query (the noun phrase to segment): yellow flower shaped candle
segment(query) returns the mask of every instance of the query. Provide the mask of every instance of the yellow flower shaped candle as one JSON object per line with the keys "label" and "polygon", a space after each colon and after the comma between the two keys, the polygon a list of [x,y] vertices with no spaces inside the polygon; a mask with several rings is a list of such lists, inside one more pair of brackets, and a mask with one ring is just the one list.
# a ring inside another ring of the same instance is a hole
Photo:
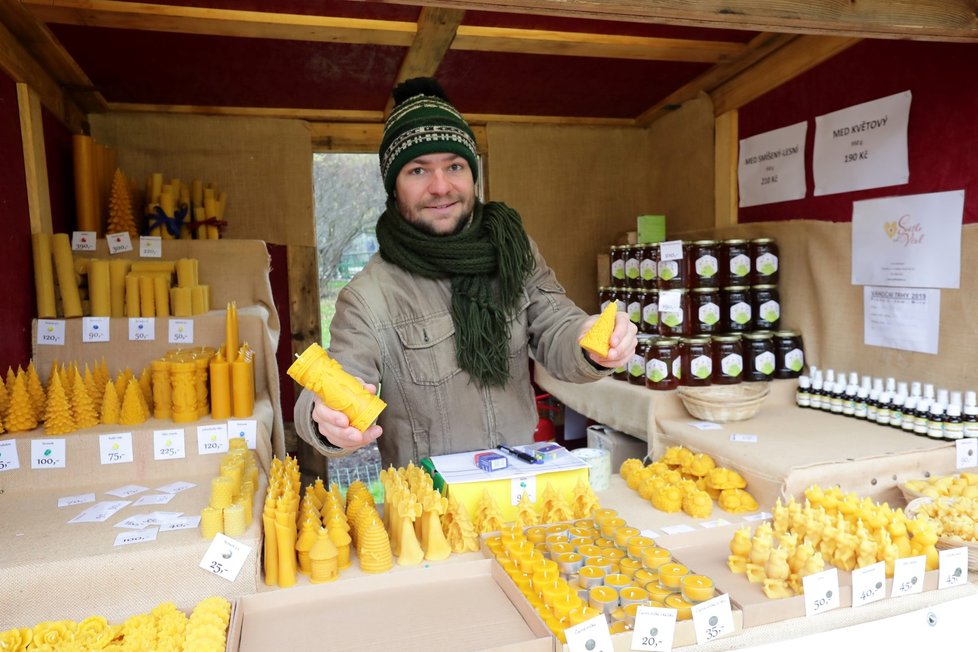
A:
{"label": "yellow flower shaped candle", "polygon": [[31,642],[33,637],[33,630],[28,628],[16,628],[0,632],[0,650],[7,652],[23,652],[27,649]]}

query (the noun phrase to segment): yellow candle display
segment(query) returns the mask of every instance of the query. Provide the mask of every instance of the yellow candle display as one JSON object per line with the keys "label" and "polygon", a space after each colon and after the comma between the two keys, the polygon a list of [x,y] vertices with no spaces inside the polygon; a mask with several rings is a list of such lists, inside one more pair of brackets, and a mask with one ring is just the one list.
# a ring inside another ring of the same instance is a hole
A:
{"label": "yellow candle display", "polygon": [[556,555],[554,558],[557,563],[560,573],[567,575],[571,575],[578,572],[583,565],[583,560],[580,554],[573,552],[566,552]]}
{"label": "yellow candle display", "polygon": [[34,233],[32,237],[32,247],[37,307],[37,317],[42,318],[57,318],[57,308],[54,284],[54,274],[51,247],[51,235],[44,233]]}
{"label": "yellow candle display", "polygon": [[277,540],[276,545],[279,563],[278,570],[278,583],[280,587],[286,588],[294,585],[297,578],[297,558],[294,549],[297,537],[293,513],[276,510],[275,515],[275,535]]}
{"label": "yellow candle display", "polygon": [[688,568],[681,564],[673,563],[664,564],[658,568],[660,582],[663,586],[674,589],[679,589],[681,584],[682,577],[688,574]]}
{"label": "yellow candle display", "polygon": [[222,509],[208,506],[201,509],[201,519],[200,523],[201,533],[204,539],[213,539],[216,534],[222,532],[224,519]]}
{"label": "yellow candle display", "polygon": [[[386,405],[380,398],[367,391],[359,380],[349,374],[317,344],[312,344],[288,369],[288,375],[318,395],[327,406],[340,411],[348,416],[353,427],[363,431],[374,421]],[[236,384],[232,378],[232,388]]]}
{"label": "yellow candle display", "polygon": [[236,359],[230,363],[232,408],[232,415],[236,418],[243,418],[253,415],[255,395],[254,378],[253,352],[243,346]]}
{"label": "yellow candle display", "polygon": [[156,313],[155,290],[153,277],[149,275],[142,275],[138,277],[139,281],[140,313],[140,317],[155,317]]}
{"label": "yellow candle display", "polygon": [[116,259],[109,261],[110,295],[110,304],[111,316],[116,318],[125,316],[126,299],[126,277],[129,271],[130,266],[130,262],[126,260]]}
{"label": "yellow candle display", "polygon": [[230,537],[241,536],[246,531],[246,522],[243,505],[239,503],[233,503],[223,509],[223,516],[224,534]]}
{"label": "yellow candle display", "polygon": [[[552,608],[557,599],[570,593],[571,591],[569,587],[565,581],[561,580],[550,583],[540,589],[541,596],[545,605]],[[533,586],[536,587],[535,583]]]}
{"label": "yellow candle display", "polygon": [[606,575],[603,582],[604,585],[619,590],[630,585],[631,583],[631,579],[625,575],[620,573],[612,573]]}
{"label": "yellow candle display", "polygon": [[210,506],[214,508],[221,509],[225,508],[231,505],[233,501],[233,479],[226,476],[219,476],[212,479]]}
{"label": "yellow candle display", "polygon": [[600,525],[600,531],[603,537],[612,538],[619,527],[625,526],[625,522],[624,519],[618,517],[614,517],[602,521]]}
{"label": "yellow candle display", "polygon": [[705,601],[714,597],[715,589],[713,581],[708,577],[701,575],[687,575],[681,578],[681,592],[682,596],[687,602],[696,603]]}
{"label": "yellow candle display", "polygon": [[691,620],[691,608],[695,605],[683,599],[681,595],[677,594],[671,594],[664,599],[664,605],[669,608],[676,609],[677,611],[677,621],[687,620]]}
{"label": "yellow candle display", "polygon": [[153,285],[154,289],[153,293],[155,304],[155,314],[159,317],[170,317],[170,304],[169,281],[166,275],[157,274],[153,276]]}
{"label": "yellow candle display", "polygon": [[629,540],[634,537],[639,535],[639,529],[632,527],[625,526],[617,528],[614,534],[614,542],[616,546],[625,549]]}
{"label": "yellow candle display", "polygon": [[234,355],[238,350],[239,346],[239,334],[238,319],[236,307],[236,302],[232,301],[226,305],[225,330],[225,352],[231,362]]}
{"label": "yellow candle display", "polygon": [[643,568],[643,569],[636,570],[633,576],[633,582],[638,582],[643,585],[651,580],[658,581],[658,576],[657,572],[648,570]]}
{"label": "yellow candle display", "polygon": [[52,236],[51,244],[59,290],[61,295],[63,316],[67,318],[82,317],[82,310],[81,301],[75,274],[69,238],[66,233],[57,233]]}
{"label": "yellow candle display", "polygon": [[151,369],[154,413],[154,417],[158,419],[169,419],[171,412],[171,385],[169,369],[169,363],[165,360],[159,359],[151,361]]}
{"label": "yellow candle display", "polygon": [[615,607],[619,606],[619,598],[618,593],[615,589],[605,586],[596,586],[589,589],[588,594],[588,603],[590,607],[598,611],[606,613],[610,613]]}
{"label": "yellow candle display", "polygon": [[88,279],[89,297],[91,309],[91,315],[97,317],[111,317],[111,294],[109,262],[105,260],[94,259],[89,261],[88,272]]}
{"label": "yellow candle display", "polygon": [[141,305],[139,287],[139,276],[129,273],[125,279],[125,306],[126,316],[130,318],[140,317],[140,307]]}
{"label": "yellow candle display", "polygon": [[211,359],[209,368],[210,372],[211,416],[217,420],[229,419],[231,415],[231,398],[229,365],[220,352]]}
{"label": "yellow candle display", "polygon": [[550,546],[548,550],[544,548],[544,552],[548,552],[552,559],[563,553],[574,552],[574,546],[570,543],[555,543]]}
{"label": "yellow candle display", "polygon": [[643,551],[642,560],[644,567],[649,570],[657,570],[663,565],[671,561],[671,554],[667,549],[656,546],[648,548]]}
{"label": "yellow candle display", "polygon": [[175,270],[175,261],[159,261],[137,260],[130,263],[130,271],[135,274],[139,275],[146,274],[155,274],[160,273],[172,276]]}
{"label": "yellow candle display", "polygon": [[198,315],[206,313],[208,310],[207,299],[207,287],[198,285],[190,288],[191,294],[191,311],[193,315]]}
{"label": "yellow candle display", "polygon": [[638,560],[627,557],[619,561],[619,572],[629,577],[633,577],[636,571],[642,569],[642,562]]}
{"label": "yellow candle display", "polygon": [[627,540],[626,547],[628,555],[631,559],[641,561],[645,550],[656,545],[651,538],[640,536],[634,536]]}
{"label": "yellow candle display", "polygon": [[192,297],[191,288],[178,288],[170,288],[170,294],[171,312],[174,317],[189,317],[193,316],[192,307]]}

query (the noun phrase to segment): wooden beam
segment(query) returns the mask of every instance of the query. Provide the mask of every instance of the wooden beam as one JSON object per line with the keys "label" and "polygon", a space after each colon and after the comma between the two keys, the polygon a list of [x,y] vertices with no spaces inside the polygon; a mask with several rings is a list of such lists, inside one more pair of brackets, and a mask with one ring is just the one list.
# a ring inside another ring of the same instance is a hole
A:
{"label": "wooden beam", "polygon": [[[403,81],[416,77],[430,77],[434,75],[456,35],[457,30],[464,16],[464,11],[429,7],[423,7],[419,18],[415,37],[403,60],[395,80],[395,86]],[[393,98],[390,97],[385,108],[385,115],[389,114],[393,107]]]}
{"label": "wooden beam", "polygon": [[726,82],[709,92],[714,103],[715,116],[740,107],[858,43],[861,39],[846,37],[816,36],[801,36]]}
{"label": "wooden beam", "polygon": [[390,4],[429,5],[475,10],[654,23],[686,26],[804,34],[827,34],[857,37],[952,41],[978,41],[978,19],[974,0],[920,0],[896,2],[892,0],[792,0],[777,2],[762,0],[594,0],[382,0]]}
{"label": "wooden beam", "polygon": [[38,95],[23,83],[16,83],[21,131],[31,233],[52,233],[52,220],[42,119],[41,104]]}
{"label": "wooden beam", "polygon": [[[379,149],[383,134],[383,123],[350,123],[310,122],[308,126],[314,151],[358,152],[369,153],[376,153]],[[476,139],[477,150],[481,153],[486,153],[488,146],[487,128],[482,125],[470,124]]]}
{"label": "wooden beam", "polygon": [[732,110],[715,117],[715,156],[714,179],[714,197],[715,211],[714,226],[718,228],[738,224],[739,189],[738,184],[738,148],[739,144],[738,127],[738,110]]}
{"label": "wooden beam", "polygon": [[107,104],[110,111],[169,113],[219,116],[263,117],[267,118],[298,119],[316,121],[359,122],[383,122],[383,111],[310,109],[216,106],[151,104],[111,102]]}

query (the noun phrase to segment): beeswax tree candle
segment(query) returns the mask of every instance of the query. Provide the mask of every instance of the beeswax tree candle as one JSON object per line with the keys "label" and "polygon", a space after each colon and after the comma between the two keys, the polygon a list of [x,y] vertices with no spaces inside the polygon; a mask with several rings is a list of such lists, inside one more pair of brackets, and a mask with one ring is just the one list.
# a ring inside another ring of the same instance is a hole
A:
{"label": "beeswax tree candle", "polygon": [[138,382],[134,379],[130,379],[125,390],[124,397],[122,401],[119,420],[120,425],[137,425],[145,422],[148,418],[148,413],[142,391],[139,386]]}
{"label": "beeswax tree candle", "polygon": [[316,393],[328,407],[341,411],[349,417],[352,426],[363,432],[374,420],[387,405],[381,399],[365,389],[362,383],[348,373],[317,344],[311,344],[288,369],[287,373],[304,387]]}
{"label": "beeswax tree candle", "polygon": [[38,420],[42,420],[46,405],[46,395],[42,384],[40,381],[36,368],[32,360],[31,360],[26,371],[26,383],[31,402]]}
{"label": "beeswax tree candle", "polygon": [[44,425],[45,433],[51,435],[64,434],[76,431],[76,425],[72,416],[70,405],[60,380],[60,376],[54,376],[48,396],[47,409],[45,414]]}
{"label": "beeswax tree candle", "polygon": [[[11,383],[8,383],[8,390],[10,394],[10,405],[5,425],[8,432],[19,432],[31,430],[37,427],[38,423],[23,376],[15,376],[10,390]],[[8,377],[13,375],[8,371]]]}
{"label": "beeswax tree candle", "polygon": [[121,403],[118,394],[112,381],[108,380],[105,384],[101,406],[100,415],[100,421],[104,424],[110,425],[119,423],[121,408]]}
{"label": "beeswax tree candle", "polygon": [[73,372],[74,374],[74,379],[71,397],[71,409],[74,417],[76,429],[81,429],[90,428],[98,425],[99,421],[97,411],[86,386],[76,367]]}

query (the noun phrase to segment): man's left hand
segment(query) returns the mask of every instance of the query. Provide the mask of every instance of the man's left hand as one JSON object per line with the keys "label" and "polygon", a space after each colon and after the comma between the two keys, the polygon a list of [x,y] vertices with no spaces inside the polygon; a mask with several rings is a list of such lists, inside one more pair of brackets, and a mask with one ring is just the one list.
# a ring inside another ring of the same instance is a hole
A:
{"label": "man's left hand", "polygon": [[[610,368],[624,367],[634,354],[637,343],[637,328],[630,320],[626,312],[618,311],[615,318],[615,326],[609,341],[610,347],[607,356],[603,357],[590,351],[585,352],[596,365]],[[599,315],[592,315],[584,322],[578,340],[587,332],[597,319]]]}

